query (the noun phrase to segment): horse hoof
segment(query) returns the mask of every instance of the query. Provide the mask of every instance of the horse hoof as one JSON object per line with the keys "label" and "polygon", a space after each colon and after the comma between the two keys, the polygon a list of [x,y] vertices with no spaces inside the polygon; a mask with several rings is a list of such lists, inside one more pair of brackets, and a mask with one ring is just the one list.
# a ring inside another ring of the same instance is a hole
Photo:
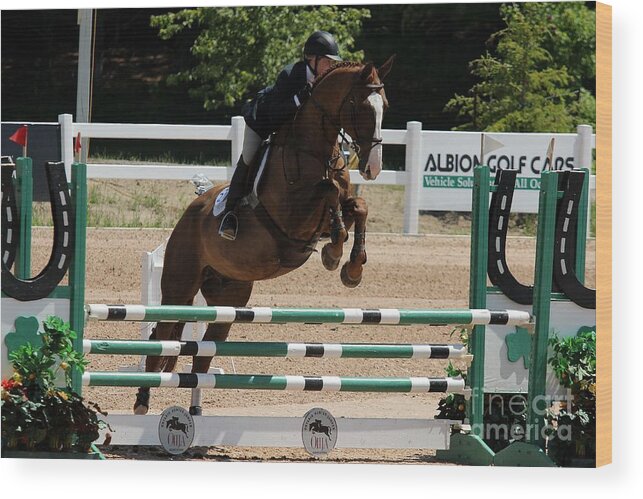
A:
{"label": "horse hoof", "polygon": [[137,415],[146,415],[149,409],[149,407],[144,405],[135,405],[134,408],[134,414]]}
{"label": "horse hoof", "polygon": [[134,415],[144,415],[148,413],[149,407],[150,393],[149,388],[139,388],[136,396],[136,400],[134,406]]}
{"label": "horse hoof", "polygon": [[193,416],[201,416],[202,414],[202,407],[200,406],[191,406],[189,409],[189,414]]}
{"label": "horse hoof", "polygon": [[362,275],[361,273],[357,279],[352,279],[348,274],[347,267],[349,263],[345,263],[342,267],[340,275],[342,283],[347,287],[351,288],[355,288],[361,283],[362,279]]}
{"label": "horse hoof", "polygon": [[333,271],[337,269],[339,265],[341,258],[334,258],[329,254],[328,245],[327,245],[322,248],[321,257],[323,266],[329,271]]}

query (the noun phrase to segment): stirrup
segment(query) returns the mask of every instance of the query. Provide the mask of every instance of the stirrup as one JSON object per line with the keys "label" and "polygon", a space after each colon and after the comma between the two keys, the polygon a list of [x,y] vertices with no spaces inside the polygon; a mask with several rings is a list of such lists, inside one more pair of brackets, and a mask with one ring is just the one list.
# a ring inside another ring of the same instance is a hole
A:
{"label": "stirrup", "polygon": [[218,233],[221,237],[227,240],[234,241],[237,236],[238,226],[238,222],[237,217],[234,211],[229,211],[222,219]]}

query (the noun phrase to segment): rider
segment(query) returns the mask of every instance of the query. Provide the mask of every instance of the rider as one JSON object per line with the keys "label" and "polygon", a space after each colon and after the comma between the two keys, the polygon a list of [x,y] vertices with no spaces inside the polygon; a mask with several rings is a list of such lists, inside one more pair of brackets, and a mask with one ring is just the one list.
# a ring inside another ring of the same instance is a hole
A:
{"label": "rider", "polygon": [[306,41],[303,51],[303,60],[285,67],[279,75],[275,84],[260,91],[254,99],[244,106],[243,113],[246,122],[242,155],[239,159],[229,188],[224,215],[219,228],[219,236],[229,240],[235,240],[237,235],[238,221],[235,209],[238,202],[244,195],[249,172],[249,167],[258,151],[260,144],[283,125],[294,117],[297,111],[310,96],[314,79],[329,68],[334,61],[341,61],[338,45],[333,36],[325,31],[315,31]]}

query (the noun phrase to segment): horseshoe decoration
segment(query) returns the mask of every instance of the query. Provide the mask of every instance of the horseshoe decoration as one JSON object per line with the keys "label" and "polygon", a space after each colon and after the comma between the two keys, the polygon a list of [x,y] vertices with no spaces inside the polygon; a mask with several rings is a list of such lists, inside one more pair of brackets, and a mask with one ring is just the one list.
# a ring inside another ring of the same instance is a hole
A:
{"label": "horseshoe decoration", "polygon": [[496,191],[492,194],[489,211],[488,264],[487,270],[491,283],[496,286],[509,298],[519,304],[530,305],[533,301],[533,286],[524,285],[515,278],[508,266],[506,258],[506,244],[507,232],[517,174],[517,170],[506,170],[498,169],[495,179]]}
{"label": "horseshoe decoration", "polygon": [[18,213],[15,192],[12,177],[15,170],[15,165],[11,164],[3,164],[1,177],[2,195],[2,212],[1,216],[2,232],[2,268],[11,268],[15,260],[17,252],[20,226],[18,218]]}
{"label": "horseshoe decoration", "polygon": [[575,272],[575,252],[577,237],[578,215],[585,172],[581,170],[572,170],[561,174],[559,189],[565,192],[558,204],[556,226],[554,256],[554,280],[563,293],[572,301],[583,308],[596,309],[596,290],[584,286],[579,280]]}
{"label": "horseshoe decoration", "polygon": [[63,162],[47,162],[45,166],[49,190],[52,216],[54,224],[54,233],[52,251],[48,262],[40,274],[35,277],[27,279],[19,279],[11,271],[11,266],[15,260],[17,247],[19,222],[17,215],[15,192],[12,181],[12,172],[10,168],[3,168],[2,175],[2,291],[7,295],[21,301],[29,301],[41,299],[49,296],[63,278],[69,267],[72,257],[75,237],[74,214]]}

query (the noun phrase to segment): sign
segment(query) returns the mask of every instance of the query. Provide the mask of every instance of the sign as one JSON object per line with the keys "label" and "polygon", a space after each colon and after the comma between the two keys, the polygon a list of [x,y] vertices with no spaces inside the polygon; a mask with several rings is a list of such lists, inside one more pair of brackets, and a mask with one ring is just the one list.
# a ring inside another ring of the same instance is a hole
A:
{"label": "sign", "polygon": [[313,408],[304,415],[302,429],[302,438],[305,450],[313,457],[324,457],[335,448],[337,437],[337,424],[335,419],[330,412],[322,408]]}
{"label": "sign", "polygon": [[[473,168],[481,163],[481,132],[442,132],[422,131],[422,150],[424,165],[421,173],[419,209],[430,211],[455,211],[470,212],[473,183]],[[485,133],[484,135],[502,144],[484,155],[484,163],[490,167],[492,175],[499,169],[510,169],[519,170],[513,201],[512,211],[524,213],[538,213],[538,190],[540,186],[540,175],[545,167],[549,168],[547,157],[547,150],[553,137],[555,141],[552,161],[554,169],[568,170],[574,168],[574,150],[578,135],[572,134],[535,133],[526,134],[504,133]]]}
{"label": "sign", "polygon": [[174,455],[181,454],[187,450],[191,445],[194,439],[195,431],[194,420],[187,410],[178,406],[172,406],[163,411],[160,418],[158,430],[160,443],[167,452]]}

